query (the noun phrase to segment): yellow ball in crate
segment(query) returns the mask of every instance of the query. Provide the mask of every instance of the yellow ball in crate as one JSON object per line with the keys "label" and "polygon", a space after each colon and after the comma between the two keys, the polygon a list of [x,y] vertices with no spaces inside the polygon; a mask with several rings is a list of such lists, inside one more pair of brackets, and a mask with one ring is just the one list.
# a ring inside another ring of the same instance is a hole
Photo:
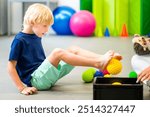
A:
{"label": "yellow ball in crate", "polygon": [[112,85],[121,85],[123,83],[117,82],[113,82]]}

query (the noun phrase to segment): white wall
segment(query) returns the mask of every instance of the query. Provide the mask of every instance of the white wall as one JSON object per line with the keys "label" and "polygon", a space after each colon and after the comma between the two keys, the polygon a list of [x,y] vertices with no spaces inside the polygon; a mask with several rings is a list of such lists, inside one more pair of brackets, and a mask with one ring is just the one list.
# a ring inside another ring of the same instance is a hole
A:
{"label": "white wall", "polygon": [[74,10],[79,11],[80,7],[80,0],[58,0],[58,6],[59,6],[63,5],[72,7]]}
{"label": "white wall", "polygon": [[12,26],[11,33],[14,34],[19,33],[17,32],[21,31],[23,18],[22,14],[23,16],[22,11],[22,4],[17,2],[16,2],[14,3],[13,3],[11,12],[12,20]]}

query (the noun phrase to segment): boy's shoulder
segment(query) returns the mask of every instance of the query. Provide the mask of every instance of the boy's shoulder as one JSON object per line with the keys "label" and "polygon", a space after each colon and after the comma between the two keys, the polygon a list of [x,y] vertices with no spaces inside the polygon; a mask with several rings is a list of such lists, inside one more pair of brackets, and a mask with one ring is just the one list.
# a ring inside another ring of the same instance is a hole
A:
{"label": "boy's shoulder", "polygon": [[19,32],[20,33],[16,34],[13,40],[14,41],[23,41],[25,39],[24,35],[23,35]]}
{"label": "boy's shoulder", "polygon": [[24,33],[20,32],[19,33],[15,35],[15,39],[17,39],[21,40],[25,38],[26,36]]}
{"label": "boy's shoulder", "polygon": [[135,53],[139,55],[145,55],[150,54],[150,38],[145,36],[141,36],[137,34],[135,34],[133,39],[132,40]]}
{"label": "boy's shoulder", "polygon": [[32,38],[36,38],[35,37],[29,34],[23,33],[24,32],[19,32],[19,33],[15,35],[14,40],[23,41],[21,42],[31,41],[28,39]]}

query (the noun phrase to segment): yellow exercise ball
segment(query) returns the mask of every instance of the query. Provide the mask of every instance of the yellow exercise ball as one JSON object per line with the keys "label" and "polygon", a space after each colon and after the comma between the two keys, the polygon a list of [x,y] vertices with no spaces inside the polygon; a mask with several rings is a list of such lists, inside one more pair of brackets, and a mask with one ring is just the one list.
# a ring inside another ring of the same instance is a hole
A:
{"label": "yellow exercise ball", "polygon": [[117,82],[113,82],[112,85],[121,85],[123,83]]}
{"label": "yellow exercise ball", "polygon": [[106,68],[109,73],[113,75],[119,74],[122,70],[122,63],[117,59],[113,59],[115,58],[111,59]]}

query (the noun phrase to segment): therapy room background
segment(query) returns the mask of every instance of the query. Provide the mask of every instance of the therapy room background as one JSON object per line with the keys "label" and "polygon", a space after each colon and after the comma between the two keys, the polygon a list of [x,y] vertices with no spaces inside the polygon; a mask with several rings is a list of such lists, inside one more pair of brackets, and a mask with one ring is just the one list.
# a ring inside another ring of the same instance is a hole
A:
{"label": "therapy room background", "polygon": [[[0,0],[0,72],[1,76],[0,81],[0,92],[1,94],[0,99],[17,100],[15,99],[24,100],[30,100],[35,99],[44,100],[93,100],[94,92],[93,87],[95,79],[89,82],[91,83],[87,83],[88,78],[83,79],[83,73],[90,68],[86,67],[77,67],[70,73],[59,80],[50,90],[44,91],[38,91],[38,93],[33,95],[27,96],[20,94],[11,79],[7,71],[7,65],[10,48],[11,43],[14,37],[22,28],[22,23],[24,14],[29,5],[36,3],[40,3],[45,4],[49,6],[53,12],[54,18],[54,23],[52,27],[50,27],[48,34],[43,37],[42,43],[47,56],[55,48],[66,48],[70,46],[75,45],[89,50],[97,53],[102,54],[109,50],[115,50],[123,56],[123,60],[120,61],[122,65],[122,69],[120,73],[112,76],[115,77],[129,77],[129,73],[134,70],[131,65],[131,59],[135,54],[132,41],[134,34],[139,34],[145,36],[149,35],[150,31],[150,0],[136,0],[136,4],[134,0],[25,0]],[[149,100],[150,96],[149,87],[145,84],[143,84],[143,100]],[[90,77],[90,73],[87,74],[89,75],[84,77]],[[110,94],[110,100],[112,95]]]}

